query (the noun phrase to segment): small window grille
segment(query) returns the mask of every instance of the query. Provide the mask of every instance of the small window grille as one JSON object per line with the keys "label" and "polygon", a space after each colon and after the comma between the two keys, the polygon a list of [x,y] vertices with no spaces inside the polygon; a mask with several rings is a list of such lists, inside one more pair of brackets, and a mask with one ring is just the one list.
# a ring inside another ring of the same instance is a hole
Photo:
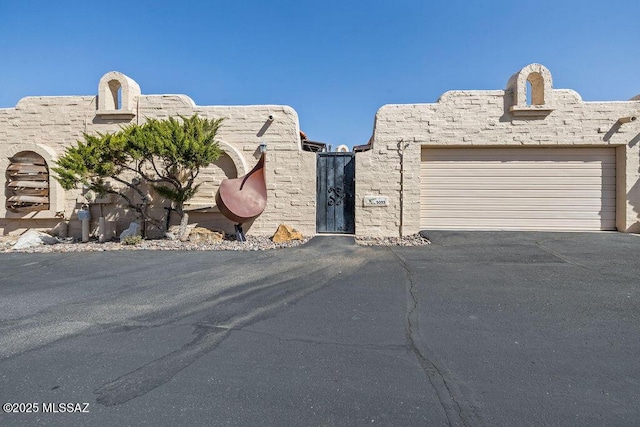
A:
{"label": "small window grille", "polygon": [[33,152],[25,151],[17,154],[10,158],[10,164],[7,169],[6,174],[6,208],[11,211],[20,213],[44,210],[49,210],[49,170],[46,162],[43,157]]}

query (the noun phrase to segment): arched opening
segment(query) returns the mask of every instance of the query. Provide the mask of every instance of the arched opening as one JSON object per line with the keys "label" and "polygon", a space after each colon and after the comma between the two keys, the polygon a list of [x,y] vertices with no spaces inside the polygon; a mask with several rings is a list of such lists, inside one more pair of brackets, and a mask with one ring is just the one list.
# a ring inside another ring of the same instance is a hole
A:
{"label": "arched opening", "polygon": [[221,182],[225,179],[237,178],[238,174],[237,168],[232,158],[227,153],[223,153],[216,161],[208,166],[201,169],[198,176],[199,180],[199,188],[195,195],[187,204],[191,206],[200,206],[212,205],[215,194],[219,187]]}
{"label": "arched opening", "polygon": [[6,199],[6,209],[13,212],[18,212],[22,213],[35,211],[48,210],[50,204],[49,171],[48,166],[44,158],[35,152],[27,151],[22,151],[10,158],[10,163],[6,171],[6,185],[5,189]]}
{"label": "arched opening", "polygon": [[530,64],[522,69],[511,77],[507,85],[508,92],[512,93],[513,99],[513,103],[509,108],[509,112],[515,117],[525,117],[541,119],[548,116],[554,109],[554,95],[552,87],[552,78],[550,73],[545,67],[540,64]]}
{"label": "arched opening", "polygon": [[101,78],[98,86],[97,115],[112,119],[124,120],[128,120],[135,116],[136,112],[134,108],[136,104],[136,98],[140,96],[140,89],[136,82],[121,73],[113,71],[106,74]]}
{"label": "arched opening", "polygon": [[105,107],[111,110],[118,110],[122,108],[122,87],[121,83],[117,80],[112,80],[108,82],[109,90],[112,98],[108,98]]}
{"label": "arched opening", "polygon": [[544,79],[540,73],[536,72],[531,72],[527,77],[527,105],[545,105]]}

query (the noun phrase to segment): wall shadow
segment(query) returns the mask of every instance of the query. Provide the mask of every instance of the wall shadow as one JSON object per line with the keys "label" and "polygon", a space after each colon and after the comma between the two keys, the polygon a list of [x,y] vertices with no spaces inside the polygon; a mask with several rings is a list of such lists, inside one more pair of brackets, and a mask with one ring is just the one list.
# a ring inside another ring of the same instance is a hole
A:
{"label": "wall shadow", "polygon": [[262,137],[270,127],[274,120],[272,116],[269,116],[269,117],[258,132],[257,132],[256,136],[258,137]]}
{"label": "wall shadow", "polygon": [[[627,199],[633,208],[636,213],[636,222],[634,223],[625,230],[623,231],[639,233],[640,231],[640,179],[638,179],[631,188],[627,194]],[[640,141],[640,133],[628,142],[628,147],[631,148],[637,145]],[[637,172],[640,174],[640,167]]]}

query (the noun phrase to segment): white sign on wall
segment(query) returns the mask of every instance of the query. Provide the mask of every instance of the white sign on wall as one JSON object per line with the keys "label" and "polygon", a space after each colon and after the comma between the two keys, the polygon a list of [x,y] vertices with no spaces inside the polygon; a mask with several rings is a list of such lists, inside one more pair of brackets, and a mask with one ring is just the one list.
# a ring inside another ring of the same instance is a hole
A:
{"label": "white sign on wall", "polygon": [[389,205],[389,202],[388,197],[384,196],[380,196],[368,195],[364,197],[363,204],[366,207],[385,207]]}

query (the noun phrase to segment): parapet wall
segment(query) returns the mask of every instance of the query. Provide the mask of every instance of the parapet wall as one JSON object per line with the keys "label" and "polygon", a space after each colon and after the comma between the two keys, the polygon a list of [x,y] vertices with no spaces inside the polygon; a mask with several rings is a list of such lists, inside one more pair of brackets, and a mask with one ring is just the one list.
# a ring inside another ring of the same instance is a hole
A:
{"label": "parapet wall", "polygon": [[[437,102],[429,104],[385,105],[377,111],[373,139],[373,150],[357,154],[357,167],[356,231],[360,235],[385,236],[398,236],[402,225],[402,234],[408,235],[420,231],[420,160],[422,147],[469,147],[546,146],[550,147],[605,146],[616,147],[617,167],[617,227],[619,231],[640,231],[640,120],[624,124],[617,122],[621,117],[640,116],[640,102],[636,100],[621,102],[584,102],[576,91],[552,89],[551,75],[542,65],[534,64],[526,67],[509,80],[506,90],[451,91],[443,94]],[[537,73],[539,87],[533,85],[534,97],[529,103],[523,100],[526,95],[521,86],[527,80],[520,77]],[[367,194],[388,197],[389,205],[384,208],[363,206],[362,200]],[[401,167],[399,147],[404,146],[403,185],[401,189]]]}
{"label": "parapet wall", "polygon": [[[222,178],[242,176],[254,166],[259,156],[259,144],[267,143],[266,178],[269,198],[264,213],[244,229],[250,233],[265,235],[272,234],[280,223],[290,224],[307,235],[315,234],[315,154],[301,151],[298,117],[295,111],[287,106],[268,105],[256,106],[198,106],[186,95],[143,95],[135,82],[121,73],[111,72],[101,79],[98,90],[110,102],[101,102],[100,96],[30,97],[21,99],[15,107],[0,109],[0,169],[5,172],[9,164],[9,158],[22,151],[34,151],[45,159],[49,168],[53,167],[57,156],[63,155],[65,148],[83,139],[83,133],[95,134],[119,131],[122,126],[132,123],[142,124],[149,118],[164,119],[169,117],[198,115],[212,119],[225,118],[217,138],[226,155],[200,173],[201,189],[189,206],[190,221],[214,229],[233,230],[233,224],[221,215],[215,206],[214,195]],[[16,234],[28,229],[51,229],[62,221],[68,221],[71,234],[79,235],[80,227],[76,212],[86,200],[81,191],[64,191],[54,178],[50,178],[50,206],[48,210],[24,213],[7,211],[4,197],[0,206],[0,232],[4,234]],[[112,203],[101,205],[91,204],[94,229],[101,209],[108,220],[114,221],[119,233],[135,217]],[[157,206],[154,216],[160,218],[165,214],[162,206]],[[2,172],[0,180],[4,192],[7,177]]]}
{"label": "parapet wall", "polygon": [[[504,90],[448,91],[435,103],[384,106],[377,112],[370,150],[356,154],[356,234],[362,236],[393,236],[414,234],[421,229],[421,152],[424,147],[456,147],[470,149],[477,147],[614,147],[616,155],[616,226],[619,231],[640,232],[640,120],[624,122],[620,119],[640,116],[639,98],[621,102],[584,102],[576,91],[553,88],[551,72],[539,64],[530,64],[511,77]],[[267,143],[266,171],[268,200],[264,213],[244,228],[250,233],[272,235],[279,223],[286,223],[309,235],[316,233],[316,155],[302,150],[298,117],[292,108],[285,106],[198,106],[186,95],[144,95],[135,81],[117,72],[109,72],[100,80],[97,95],[60,97],[28,97],[19,101],[15,108],[0,109],[0,170],[8,172],[11,157],[24,151],[37,154],[51,168],[65,149],[83,138],[83,134],[114,132],[131,123],[143,124],[149,118],[163,119],[194,114],[213,119],[225,118],[217,138],[226,154],[214,164],[202,171],[200,191],[189,204],[191,222],[213,229],[233,230],[233,224],[222,216],[215,206],[214,195],[222,179],[243,176],[258,162],[260,143]],[[0,174],[5,197],[0,205],[0,233],[16,234],[30,228],[47,230],[67,221],[72,235],[81,234],[76,212],[87,200],[81,190],[64,191],[53,177],[49,179],[48,209],[34,212],[19,213],[6,210],[7,175]],[[113,199],[91,204],[94,230],[101,212],[119,233],[136,217],[117,205]],[[156,203],[155,218],[162,218],[165,214],[162,203]],[[150,230],[150,235],[159,234],[162,230]]]}

